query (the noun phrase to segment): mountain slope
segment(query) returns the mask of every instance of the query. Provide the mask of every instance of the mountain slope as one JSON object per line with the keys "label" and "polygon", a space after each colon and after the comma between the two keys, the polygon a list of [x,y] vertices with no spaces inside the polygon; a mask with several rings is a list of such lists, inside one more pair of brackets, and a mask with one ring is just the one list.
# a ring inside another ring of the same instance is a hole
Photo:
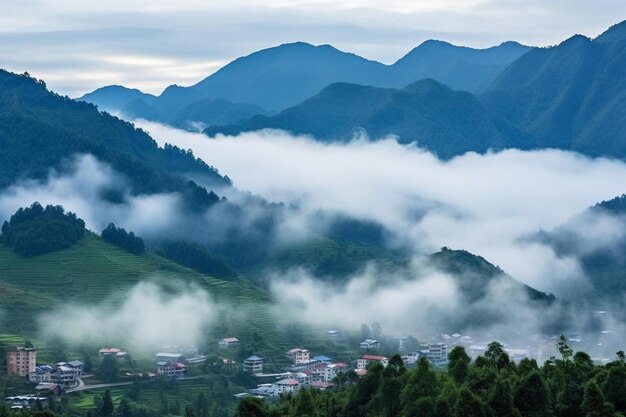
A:
{"label": "mountain slope", "polygon": [[376,139],[389,135],[397,135],[402,144],[417,141],[419,145],[432,151],[441,157],[448,158],[470,151],[484,152],[489,149],[501,149],[507,147],[526,148],[531,141],[529,137],[489,110],[471,94],[453,90],[433,80],[423,80],[410,85],[402,90],[377,88],[350,84],[333,84],[314,97],[273,117],[258,116],[235,125],[209,128],[204,132],[210,135],[220,134],[235,135],[242,132],[269,128],[286,130],[298,134],[308,134],[325,141],[350,140],[358,129],[365,129],[369,136]]}
{"label": "mountain slope", "polygon": [[573,150],[592,156],[606,155],[626,159],[626,142],[623,134],[626,123],[626,21],[614,26],[594,40],[578,35],[573,37],[554,47],[532,50],[510,65],[494,82],[482,98],[490,107],[522,128],[528,130],[538,138],[536,147],[552,147]]}
{"label": "mountain slope", "polygon": [[392,71],[397,80],[395,85],[402,86],[421,79],[432,78],[454,89],[476,92],[486,88],[507,66],[532,48],[515,42],[505,42],[500,45],[485,49],[477,49],[456,46],[442,41],[429,40],[421,44],[395,63],[392,67]]}
{"label": "mountain slope", "polygon": [[[20,178],[44,178],[51,168],[60,168],[62,162],[73,155],[88,153],[107,163],[128,178],[133,192],[137,193],[168,192],[175,191],[189,194],[192,200],[197,200],[205,191],[187,180],[184,175],[191,174],[206,179],[207,183],[218,186],[229,185],[229,181],[221,176],[212,168],[189,153],[170,146],[159,148],[156,143],[148,134],[132,125],[106,113],[100,113],[94,105],[59,96],[48,91],[44,83],[26,76],[0,71],[0,141],[3,145],[0,149],[0,189],[10,185]],[[216,201],[216,197],[205,195],[204,202]]]}
{"label": "mountain slope", "polygon": [[86,94],[81,97],[76,99],[78,101],[83,101],[95,104],[103,111],[114,112],[119,111],[130,102],[136,100],[140,100],[149,105],[156,97],[150,94],[144,93],[137,89],[130,89],[123,86],[116,85],[112,85],[97,89],[90,93]]}
{"label": "mountain slope", "polygon": [[[156,99],[148,95],[142,96],[129,90],[121,90],[116,87],[106,87],[84,96],[79,99],[94,103],[106,109],[115,101],[108,95],[120,91],[116,101],[118,110],[133,118],[142,118],[169,123],[184,116],[191,117],[189,112],[180,112],[187,107],[198,107],[193,111],[209,119],[214,118],[212,109],[203,108],[197,104],[208,99],[221,99],[233,103],[246,103],[274,112],[293,106],[312,96],[330,84],[344,82],[374,86],[399,88],[421,79],[431,78],[457,89],[474,91],[490,83],[500,70],[531,48],[511,42],[483,50],[455,46],[441,41],[426,41],[391,66],[365,59],[356,55],[340,51],[329,45],[315,46],[301,42],[286,44],[262,50],[237,59],[193,86],[183,87],[174,85],[169,87]],[[202,121],[197,115],[191,122]]]}

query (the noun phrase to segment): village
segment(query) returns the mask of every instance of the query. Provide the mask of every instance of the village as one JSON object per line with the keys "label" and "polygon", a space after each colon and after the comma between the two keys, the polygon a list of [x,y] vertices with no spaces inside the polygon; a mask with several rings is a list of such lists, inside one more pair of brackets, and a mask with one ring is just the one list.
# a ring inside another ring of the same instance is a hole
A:
{"label": "village", "polygon": [[[386,346],[379,339],[368,338],[353,346],[354,357],[348,360],[337,360],[325,352],[313,352],[303,346],[296,346],[283,353],[282,357],[268,360],[259,354],[252,354],[238,362],[235,358],[241,343],[237,337],[224,337],[217,342],[210,360],[218,362],[210,364],[235,372],[244,372],[256,381],[256,387],[232,395],[238,398],[252,396],[270,401],[288,393],[293,393],[305,388],[328,390],[336,388],[339,383],[350,383],[350,378],[357,378],[365,375],[370,364],[379,363],[387,367],[391,354],[398,352],[407,368],[416,367],[420,358],[424,358],[434,367],[447,367],[449,351],[455,346],[463,346],[468,354],[473,357],[483,354],[487,348],[487,343],[476,342],[471,336],[455,333],[438,335],[427,343],[416,344],[415,340],[409,336],[395,338],[393,352],[389,348],[389,339],[385,340]],[[209,359],[208,352],[202,352],[195,346],[161,346],[148,363],[152,363],[152,368],[139,372],[124,372],[117,381],[89,383],[93,375],[86,372],[85,365],[81,360],[71,358],[54,364],[40,363],[37,359],[37,349],[31,346],[14,346],[7,350],[7,375],[24,378],[34,384],[34,392],[7,395],[5,401],[12,408],[32,408],[39,404],[44,407],[53,399],[61,395],[97,388],[111,387],[132,384],[131,380],[139,378],[143,381],[162,379],[181,380],[199,377],[197,372],[189,372],[205,364]],[[532,347],[520,348],[504,347],[515,362],[525,358],[547,359],[545,347],[554,346],[554,336],[532,336]],[[118,347],[105,346],[96,351],[101,367],[103,363],[125,364],[131,354]],[[329,330],[325,333],[330,340],[343,342],[341,331]],[[576,343],[579,339],[569,338],[570,342]]]}

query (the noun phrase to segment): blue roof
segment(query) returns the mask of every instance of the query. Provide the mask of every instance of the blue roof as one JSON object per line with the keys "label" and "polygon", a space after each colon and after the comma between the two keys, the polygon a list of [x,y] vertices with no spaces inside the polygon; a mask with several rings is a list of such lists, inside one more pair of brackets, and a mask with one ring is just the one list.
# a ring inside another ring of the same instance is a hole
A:
{"label": "blue roof", "polygon": [[259,360],[263,360],[263,359],[257,356],[254,355],[250,357],[245,360],[251,360],[255,361]]}
{"label": "blue roof", "polygon": [[323,355],[317,355],[319,356],[315,356],[311,359],[316,360],[322,362],[326,361],[330,361],[332,359],[328,357]]}

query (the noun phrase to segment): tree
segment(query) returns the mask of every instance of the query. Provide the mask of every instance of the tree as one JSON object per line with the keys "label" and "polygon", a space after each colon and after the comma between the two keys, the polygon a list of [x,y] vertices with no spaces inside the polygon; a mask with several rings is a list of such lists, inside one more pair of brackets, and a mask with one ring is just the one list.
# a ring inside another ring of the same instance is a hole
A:
{"label": "tree", "polygon": [[127,250],[128,251],[135,254],[142,254],[145,250],[145,246],[143,240],[135,235],[133,232],[128,232],[122,228],[117,228],[112,222],[102,231],[101,236],[103,240]]}
{"label": "tree", "polygon": [[605,399],[614,406],[617,411],[621,412],[626,411],[626,367],[620,365],[611,367],[602,388],[604,393]]}
{"label": "tree", "polygon": [[114,405],[112,399],[110,390],[107,389],[104,394],[102,398],[102,402],[100,408],[100,414],[102,417],[106,417],[111,415],[113,413],[114,409]]}
{"label": "tree", "polygon": [[564,334],[561,334],[557,345],[559,352],[561,355],[562,359],[564,362],[568,362],[570,360],[573,355],[573,351],[569,346],[567,343],[567,339]]}
{"label": "tree", "polygon": [[611,417],[614,413],[612,405],[606,402],[604,397],[596,381],[592,379],[585,384],[584,391],[584,396],[582,404],[582,409],[586,417]]}
{"label": "tree", "polygon": [[453,411],[454,411],[454,417],[485,417],[485,406],[481,399],[471,392],[467,387],[462,387],[459,393],[459,397]]}
{"label": "tree", "polygon": [[523,377],[515,395],[514,402],[517,409],[526,417],[546,417],[550,415],[550,405],[548,392],[543,379],[538,371],[534,371]]}
{"label": "tree", "polygon": [[119,417],[132,417],[132,409],[130,403],[126,398],[122,398],[119,405],[118,406],[116,411],[116,415]]}
{"label": "tree", "polygon": [[129,393],[129,398],[130,398],[135,401],[138,401],[140,397],[140,387],[139,380],[137,376],[133,377],[133,381],[131,389]]}
{"label": "tree", "polygon": [[512,417],[514,408],[512,389],[510,383],[502,377],[499,377],[496,382],[489,396],[488,405],[497,417]]}
{"label": "tree", "polygon": [[114,382],[118,380],[119,374],[119,369],[117,361],[115,357],[111,355],[107,355],[103,357],[98,369],[97,374],[99,378],[106,382]]}
{"label": "tree", "polygon": [[449,362],[448,365],[448,370],[449,374],[456,383],[460,385],[464,382],[467,377],[469,370],[469,366],[471,362],[471,358],[467,354],[465,350],[462,346],[455,346],[448,355]]}
{"label": "tree", "polygon": [[511,362],[509,357],[502,344],[494,341],[489,344],[484,356],[492,365],[499,369],[505,368],[509,366]]}
{"label": "tree", "polygon": [[264,402],[256,398],[252,398],[248,397],[250,398],[245,398],[240,401],[235,410],[234,417],[267,417],[268,413]]}

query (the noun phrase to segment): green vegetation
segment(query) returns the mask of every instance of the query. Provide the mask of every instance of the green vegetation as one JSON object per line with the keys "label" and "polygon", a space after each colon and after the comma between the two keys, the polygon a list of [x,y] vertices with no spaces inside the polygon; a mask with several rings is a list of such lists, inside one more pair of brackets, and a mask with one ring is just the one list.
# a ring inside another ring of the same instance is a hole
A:
{"label": "green vegetation", "polygon": [[500,343],[492,342],[484,355],[471,361],[462,347],[455,347],[450,353],[448,372],[435,372],[424,357],[420,359],[416,369],[406,369],[399,356],[394,356],[387,367],[377,364],[371,365],[366,376],[358,378],[350,374],[335,383],[341,388],[331,391],[303,390],[296,394],[283,396],[279,402],[269,405],[255,399],[245,399],[239,403],[234,416],[259,417],[301,416],[318,417],[367,417],[371,416],[470,417],[613,417],[624,416],[626,411],[626,369],[623,353],[618,351],[618,359],[604,366],[595,366],[586,352],[572,352],[563,336],[558,346],[561,357],[548,360],[540,367],[534,360],[524,359],[517,364],[510,359]]}
{"label": "green vegetation", "polygon": [[236,278],[237,274],[235,270],[229,266],[226,261],[208,252],[207,248],[202,245],[192,242],[177,241],[163,243],[156,252],[159,255],[195,270],[201,273],[224,279],[231,279]]}
{"label": "green vegetation", "polygon": [[313,97],[272,117],[258,116],[232,125],[209,127],[204,132],[211,136],[220,133],[231,135],[267,128],[281,129],[295,133],[312,135],[321,141],[339,141],[352,139],[358,129],[365,129],[371,138],[376,139],[392,135],[398,136],[400,143],[411,143],[416,141],[422,146],[443,158],[450,158],[468,151],[485,152],[489,149],[502,149],[508,147],[524,148],[529,146],[530,137],[499,116],[495,115],[472,94],[453,90],[431,79],[425,79],[401,89],[388,89],[345,83],[332,84]]}
{"label": "green vegetation", "polygon": [[37,201],[28,208],[20,208],[9,220],[3,223],[0,243],[11,247],[19,254],[26,257],[31,257],[58,250],[67,248],[78,242],[83,236],[85,232],[85,225],[83,220],[77,218],[74,213],[66,213],[62,207],[49,205],[44,209]]}
{"label": "green vegetation", "polygon": [[0,70],[0,141],[3,145],[0,155],[0,189],[10,185],[20,178],[44,178],[51,168],[64,169],[63,162],[76,154],[92,154],[99,160],[107,163],[129,180],[133,193],[178,192],[183,194],[191,207],[201,206],[206,207],[218,201],[218,197],[185,178],[183,173],[201,177],[213,184],[226,185],[230,182],[218,174],[216,170],[194,157],[192,153],[173,146],[158,147],[155,141],[145,132],[128,123],[106,113],[100,113],[94,105],[69,99],[55,94],[47,90],[45,84],[25,74],[19,75]]}
{"label": "green vegetation", "polygon": [[144,240],[134,235],[133,231],[129,232],[122,228],[117,228],[112,222],[101,232],[101,238],[105,241],[125,249],[134,254],[142,254],[145,250]]}

